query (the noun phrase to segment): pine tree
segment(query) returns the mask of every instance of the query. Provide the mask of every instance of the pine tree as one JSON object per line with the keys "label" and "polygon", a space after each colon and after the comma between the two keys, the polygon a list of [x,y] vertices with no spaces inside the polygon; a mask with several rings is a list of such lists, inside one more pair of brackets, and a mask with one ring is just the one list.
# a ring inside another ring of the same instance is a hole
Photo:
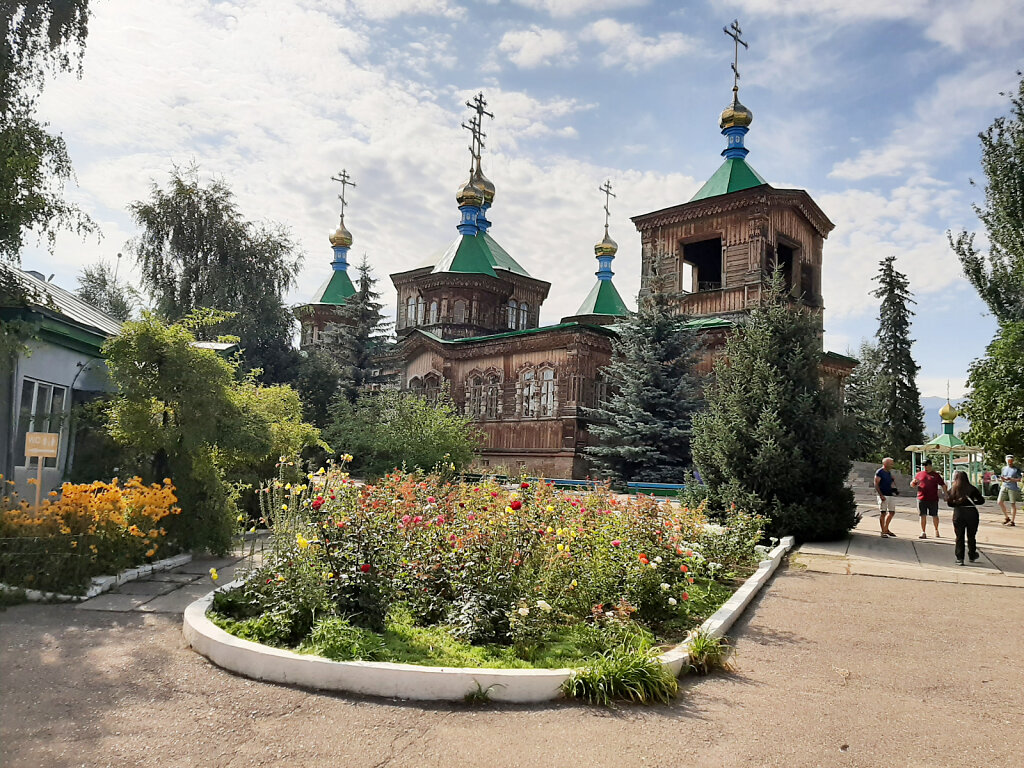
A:
{"label": "pine tree", "polygon": [[881,430],[879,408],[882,399],[879,395],[881,361],[878,346],[866,341],[861,344],[859,352],[859,363],[847,381],[845,391],[845,410],[849,422],[851,455],[854,459],[873,461],[880,458]]}
{"label": "pine tree", "polygon": [[879,400],[876,413],[879,424],[879,443],[877,448],[881,453],[895,458],[903,456],[908,445],[921,443],[924,439],[924,415],[916,379],[919,367],[913,359],[911,347],[913,342],[909,335],[913,314],[908,305],[914,303],[906,276],[895,268],[895,255],[881,260],[878,274],[874,279],[880,286],[871,294],[881,300],[877,338],[878,360],[878,375],[877,396]]}
{"label": "pine tree", "polygon": [[670,295],[656,289],[641,305],[638,312],[619,324],[610,363],[603,371],[609,394],[607,403],[583,412],[592,423],[589,430],[597,444],[585,450],[601,474],[622,481],[682,482],[691,464],[692,416],[703,406],[702,381],[694,370],[700,358],[701,346],[697,331],[687,327],[687,318],[672,313]]}
{"label": "pine tree", "polygon": [[853,494],[844,484],[850,469],[847,440],[837,395],[823,388],[820,377],[821,349],[819,318],[790,308],[780,277],[775,276],[762,306],[754,309],[745,322],[730,335],[707,392],[708,409],[694,418],[693,458],[708,489],[710,503],[724,510],[734,503],[738,508],[764,515],[770,519],[767,529],[772,536],[793,535],[804,540],[832,539],[844,535],[858,520]]}
{"label": "pine tree", "polygon": [[1024,76],[1018,71],[1020,79],[1017,94],[1010,97],[1012,106],[1010,117],[999,116],[980,136],[982,148],[982,167],[987,179],[984,207],[975,206],[975,212],[985,227],[990,249],[987,257],[974,247],[974,234],[962,231],[955,236],[948,232],[951,245],[959,258],[966,276],[1000,322],[1024,322]]}
{"label": "pine tree", "polygon": [[379,292],[375,290],[376,280],[364,255],[358,267],[358,275],[355,294],[347,298],[337,313],[337,322],[326,327],[324,337],[324,349],[329,350],[340,368],[339,384],[341,391],[350,402],[354,402],[370,378],[375,355],[385,347],[385,337],[390,325],[385,319]]}

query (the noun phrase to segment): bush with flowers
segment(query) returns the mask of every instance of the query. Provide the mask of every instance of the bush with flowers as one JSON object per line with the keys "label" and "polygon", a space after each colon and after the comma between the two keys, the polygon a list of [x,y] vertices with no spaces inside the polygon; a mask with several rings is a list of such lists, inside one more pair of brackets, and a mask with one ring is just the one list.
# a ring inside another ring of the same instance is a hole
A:
{"label": "bush with flowers", "polygon": [[273,531],[270,544],[239,586],[215,595],[211,617],[233,634],[273,645],[296,648],[341,660],[361,658],[447,666],[556,667],[575,665],[622,648],[649,658],[659,645],[677,642],[728,599],[737,580],[756,565],[764,520],[733,509],[725,526],[708,525],[702,510],[650,498],[628,499],[601,488],[583,494],[562,491],[545,482],[521,482],[515,488],[488,481],[473,484],[422,473],[390,473],[374,485],[357,485],[347,476],[345,462],[292,483],[283,475],[260,491],[263,515]]}
{"label": "bush with flowers", "polygon": [[136,477],[122,483],[116,479],[109,483],[64,484],[60,492],[52,491],[38,508],[10,493],[0,497],[0,582],[13,586],[71,593],[83,593],[92,576],[115,573],[122,569],[172,554],[165,540],[168,517],[180,514],[174,487],[169,478],[149,486]]}

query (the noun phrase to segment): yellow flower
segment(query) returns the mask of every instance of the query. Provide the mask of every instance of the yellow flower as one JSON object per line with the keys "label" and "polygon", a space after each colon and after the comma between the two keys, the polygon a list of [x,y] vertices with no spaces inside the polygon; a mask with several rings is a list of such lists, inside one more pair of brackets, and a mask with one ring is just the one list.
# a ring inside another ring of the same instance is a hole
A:
{"label": "yellow flower", "polygon": [[563,552],[565,548],[564,544],[560,543],[557,546],[557,550],[561,552],[562,550]]}
{"label": "yellow flower", "polygon": [[547,529],[547,533],[551,534],[555,532],[555,529],[551,526],[550,525]]}
{"label": "yellow flower", "polygon": [[555,511],[555,507],[551,505],[549,505],[546,507],[546,511],[550,512],[554,512]]}
{"label": "yellow flower", "polygon": [[71,543],[71,547],[73,548],[77,548],[78,542],[76,541],[72,541]]}
{"label": "yellow flower", "polygon": [[286,504],[282,504],[281,508],[283,511],[287,511],[288,509],[288,505]]}
{"label": "yellow flower", "polygon": [[345,462],[350,462],[353,460],[353,456],[347,453],[342,456],[342,460]]}
{"label": "yellow flower", "polygon": [[323,475],[325,474],[325,470],[324,467],[321,466],[318,471],[317,474],[319,475]]}
{"label": "yellow flower", "polygon": [[214,581],[219,580],[219,575],[216,568],[210,568],[209,571],[210,578]]}
{"label": "yellow flower", "polygon": [[292,488],[291,483],[288,483],[284,486],[286,490],[290,490]]}
{"label": "yellow flower", "polygon": [[281,582],[285,581],[285,577],[283,575],[279,574],[277,574],[276,580],[280,582]]}
{"label": "yellow flower", "polygon": [[334,573],[332,572],[330,572],[327,574],[327,578],[330,579],[334,577]]}
{"label": "yellow flower", "polygon": [[155,549],[150,548],[145,554],[146,557],[152,557],[155,553]]}
{"label": "yellow flower", "polygon": [[236,519],[240,523],[244,521],[244,516],[243,514],[239,514]]}
{"label": "yellow flower", "polygon": [[578,586],[578,583],[576,579],[573,579],[570,584],[571,587],[574,588]]}
{"label": "yellow flower", "polygon": [[308,540],[301,534],[296,534],[296,540],[298,545],[300,549],[305,549],[310,546],[310,541]]}

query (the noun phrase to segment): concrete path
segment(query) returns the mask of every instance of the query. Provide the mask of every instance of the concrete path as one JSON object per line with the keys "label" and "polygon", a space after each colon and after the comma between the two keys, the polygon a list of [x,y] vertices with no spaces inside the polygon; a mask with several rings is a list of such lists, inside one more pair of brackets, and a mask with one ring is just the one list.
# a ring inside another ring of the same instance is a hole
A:
{"label": "concrete path", "polygon": [[898,538],[881,538],[879,516],[871,494],[865,490],[857,489],[858,507],[864,517],[847,539],[836,542],[804,544],[793,557],[793,561],[813,571],[850,575],[865,575],[942,582],[1024,588],[1024,526],[1009,527],[1002,525],[1003,517],[995,502],[990,502],[980,509],[981,522],[978,534],[979,561],[961,566],[955,565],[954,548],[955,541],[950,510],[940,503],[940,538],[935,538],[932,520],[927,521],[927,539],[920,539],[920,519],[914,498],[899,497],[896,514],[890,527]]}

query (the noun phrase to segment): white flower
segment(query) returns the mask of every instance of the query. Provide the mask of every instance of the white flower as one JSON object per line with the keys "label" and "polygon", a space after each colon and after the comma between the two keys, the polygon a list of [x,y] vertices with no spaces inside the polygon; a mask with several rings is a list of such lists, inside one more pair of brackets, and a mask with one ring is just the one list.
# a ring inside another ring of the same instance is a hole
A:
{"label": "white flower", "polygon": [[677,600],[671,597],[668,599],[668,603],[673,606],[677,605]]}
{"label": "white flower", "polygon": [[661,583],[660,586],[663,591],[666,591],[670,589],[670,585],[667,583]]}
{"label": "white flower", "polygon": [[550,612],[553,610],[551,605],[546,602],[547,601],[541,600],[536,601],[536,606],[545,612]]}
{"label": "white flower", "polygon": [[663,561],[662,557],[660,556],[656,556],[653,560],[657,563],[662,563]]}
{"label": "white flower", "polygon": [[528,616],[530,611],[528,607],[524,606],[523,606],[518,609],[518,611],[519,615],[524,616]]}
{"label": "white flower", "polygon": [[651,562],[647,565],[652,569],[656,569],[657,568],[657,564],[655,562]]}

